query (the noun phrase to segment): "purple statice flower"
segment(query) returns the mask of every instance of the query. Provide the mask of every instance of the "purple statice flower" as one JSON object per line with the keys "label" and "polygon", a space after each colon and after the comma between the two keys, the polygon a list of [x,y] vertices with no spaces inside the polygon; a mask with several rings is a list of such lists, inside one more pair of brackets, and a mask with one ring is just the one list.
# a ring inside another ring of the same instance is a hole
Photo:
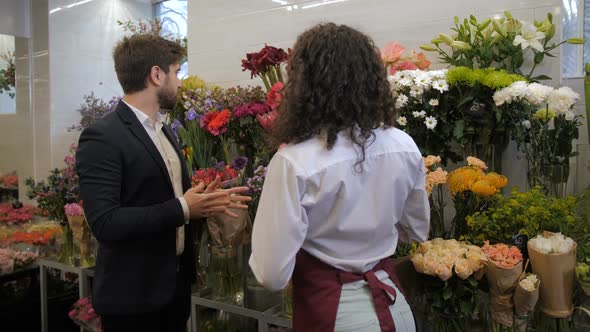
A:
{"label": "purple statice flower", "polygon": [[250,190],[250,194],[257,194],[261,192],[263,187],[264,182],[267,170],[267,168],[263,166],[259,166],[254,172],[253,176],[252,177],[247,179],[246,182]]}
{"label": "purple statice flower", "polygon": [[213,108],[213,103],[211,99],[210,98],[206,98],[208,99],[205,99],[203,106],[206,110],[209,110]]}
{"label": "purple statice flower", "polygon": [[215,166],[214,165],[215,170],[219,171],[223,169],[225,166],[225,162],[223,161],[218,162]]}
{"label": "purple statice flower", "polygon": [[197,115],[194,109],[192,108],[185,112],[185,121],[191,121],[197,118]]}
{"label": "purple statice flower", "polygon": [[237,157],[232,161],[231,166],[234,170],[239,171],[243,169],[244,169],[248,162],[248,158],[247,157],[239,156],[241,157]]}
{"label": "purple statice flower", "polygon": [[84,103],[80,105],[80,107],[78,110],[81,116],[80,121],[78,124],[68,128],[68,131],[76,130],[81,131],[85,129],[94,125],[94,123],[107,114],[112,112],[121,99],[120,97],[114,97],[108,102],[96,97],[93,93],[89,95],[84,96]]}
{"label": "purple statice flower", "polygon": [[186,101],[185,100],[184,107],[187,109],[189,109],[191,106],[190,102]]}

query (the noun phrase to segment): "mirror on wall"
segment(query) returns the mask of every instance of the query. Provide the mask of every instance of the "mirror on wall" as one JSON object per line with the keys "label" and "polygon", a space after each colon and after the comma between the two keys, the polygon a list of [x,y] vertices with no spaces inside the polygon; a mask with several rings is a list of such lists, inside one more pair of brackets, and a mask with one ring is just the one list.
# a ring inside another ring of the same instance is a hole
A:
{"label": "mirror on wall", "polygon": [[15,37],[13,36],[0,34],[0,114],[16,114],[16,79],[15,56]]}

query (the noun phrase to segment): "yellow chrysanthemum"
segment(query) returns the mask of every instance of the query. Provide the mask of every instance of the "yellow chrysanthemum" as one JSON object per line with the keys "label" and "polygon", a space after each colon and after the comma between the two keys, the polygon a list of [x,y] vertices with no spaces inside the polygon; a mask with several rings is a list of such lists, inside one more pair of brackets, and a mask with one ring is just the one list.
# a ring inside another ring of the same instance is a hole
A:
{"label": "yellow chrysanthemum", "polygon": [[194,75],[193,75],[181,80],[181,87],[182,91],[190,91],[194,90],[198,88],[202,88],[201,89],[206,87],[206,85],[205,81]]}
{"label": "yellow chrysanthemum", "polygon": [[474,183],[471,189],[472,192],[478,196],[483,197],[488,197],[492,196],[497,193],[497,188],[489,183],[488,181],[484,179],[480,179]]}
{"label": "yellow chrysanthemum", "polygon": [[463,167],[459,168],[450,173],[447,179],[447,184],[451,193],[453,196],[459,193],[470,190],[475,182],[480,179],[485,175],[482,170],[476,167],[468,166]]}
{"label": "yellow chrysanthemum", "polygon": [[508,179],[504,176],[500,174],[493,172],[486,174],[485,180],[487,180],[490,184],[498,189],[501,189],[505,187],[508,183]]}
{"label": "yellow chrysanthemum", "polygon": [[543,121],[547,121],[552,119],[556,117],[556,113],[553,110],[549,109],[539,109],[533,116],[533,118]]}

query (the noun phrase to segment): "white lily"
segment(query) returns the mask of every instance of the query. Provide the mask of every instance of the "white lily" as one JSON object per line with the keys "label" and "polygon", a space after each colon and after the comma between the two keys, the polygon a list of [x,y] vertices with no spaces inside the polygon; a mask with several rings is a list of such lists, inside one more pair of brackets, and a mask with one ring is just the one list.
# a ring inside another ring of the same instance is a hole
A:
{"label": "white lily", "polygon": [[514,40],[513,45],[517,46],[520,45],[523,50],[524,50],[530,47],[540,52],[544,51],[543,45],[539,42],[545,38],[545,34],[537,30],[536,26],[529,24],[527,24],[522,26],[521,34],[517,35]]}

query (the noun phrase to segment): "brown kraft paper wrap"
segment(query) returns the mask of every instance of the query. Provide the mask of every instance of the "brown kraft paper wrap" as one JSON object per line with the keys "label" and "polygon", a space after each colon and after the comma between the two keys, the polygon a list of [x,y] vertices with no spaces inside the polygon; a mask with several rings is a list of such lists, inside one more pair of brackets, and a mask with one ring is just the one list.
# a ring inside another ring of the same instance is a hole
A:
{"label": "brown kraft paper wrap", "polygon": [[89,257],[91,253],[90,244],[91,236],[89,228],[87,225],[85,217],[82,215],[78,216],[67,216],[68,222],[72,231],[74,241],[78,244],[80,251],[80,255],[83,257]]}
{"label": "brown kraft paper wrap", "polygon": [[546,315],[556,318],[565,318],[570,316],[573,312],[573,294],[575,283],[576,252],[577,246],[575,242],[572,248],[569,252],[561,254],[545,254],[536,250],[529,242],[528,246],[528,250],[533,272],[538,276],[541,282],[539,287],[540,291],[540,301],[541,309]]}
{"label": "brown kraft paper wrap", "polygon": [[490,292],[490,313],[495,322],[510,328],[513,324],[513,312],[514,304],[512,300],[513,293],[516,286],[522,273],[523,267],[522,261],[515,266],[510,268],[504,268],[497,265],[493,261],[489,261],[486,272],[486,276],[489,284]]}
{"label": "brown kraft paper wrap", "polygon": [[249,243],[251,238],[252,225],[247,210],[235,209],[229,209],[239,216],[236,218],[222,214],[216,215],[207,219],[207,224],[210,237],[214,246],[231,247],[236,248],[241,245]]}
{"label": "brown kraft paper wrap", "polygon": [[532,314],[537,303],[539,298],[539,293],[540,281],[539,283],[539,287],[532,291],[529,291],[520,286],[520,280],[516,288],[514,296],[515,316],[515,332],[525,332],[527,329],[527,323],[526,316]]}

